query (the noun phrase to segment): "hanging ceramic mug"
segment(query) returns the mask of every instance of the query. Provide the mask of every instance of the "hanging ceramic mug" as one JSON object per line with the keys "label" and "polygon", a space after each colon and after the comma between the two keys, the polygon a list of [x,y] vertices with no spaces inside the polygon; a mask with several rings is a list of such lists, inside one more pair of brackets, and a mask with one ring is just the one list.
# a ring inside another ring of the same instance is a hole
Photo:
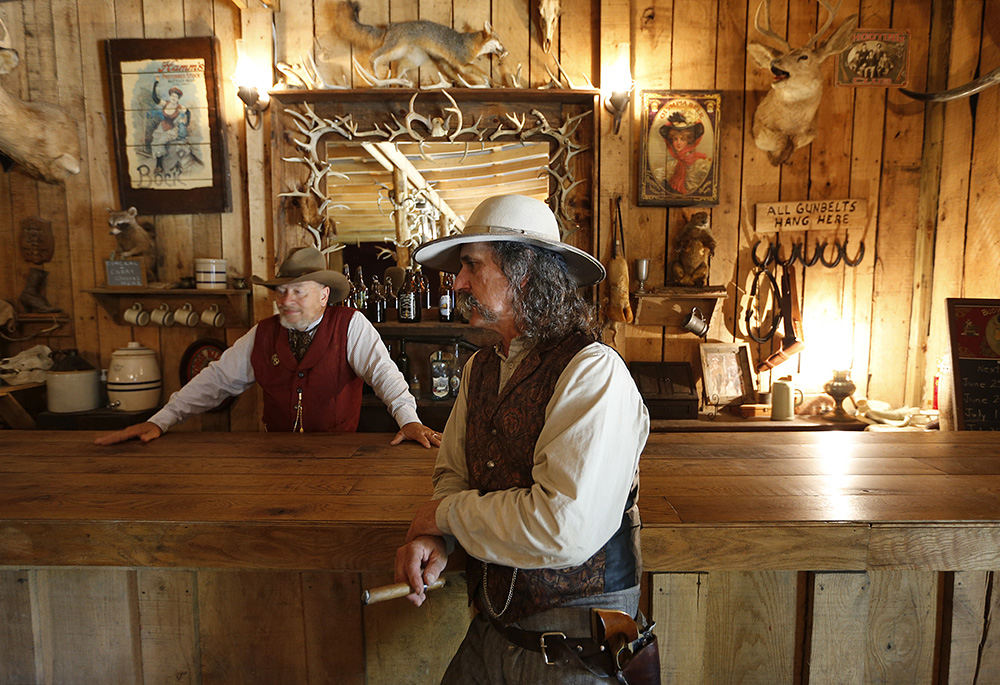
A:
{"label": "hanging ceramic mug", "polygon": [[193,327],[198,325],[199,321],[199,314],[193,310],[191,303],[185,303],[174,311],[174,320],[178,325]]}
{"label": "hanging ceramic mug", "polygon": [[160,326],[167,327],[173,326],[175,317],[173,312],[167,303],[161,303],[158,307],[151,312],[150,317],[152,322]]}
{"label": "hanging ceramic mug", "polygon": [[146,326],[150,321],[150,313],[142,308],[141,303],[137,302],[123,312],[123,319],[129,324],[137,326]]}
{"label": "hanging ceramic mug", "polygon": [[219,309],[219,305],[215,304],[212,304],[201,313],[201,322],[208,326],[221,327],[225,324],[225,315]]}

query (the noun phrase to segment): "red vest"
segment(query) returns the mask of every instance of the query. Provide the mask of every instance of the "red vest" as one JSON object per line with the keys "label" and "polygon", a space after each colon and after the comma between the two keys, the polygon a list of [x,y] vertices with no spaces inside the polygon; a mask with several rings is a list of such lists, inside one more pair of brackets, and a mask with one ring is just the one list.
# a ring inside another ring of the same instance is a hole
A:
{"label": "red vest", "polygon": [[358,428],[363,380],[356,375],[347,360],[347,334],[349,322],[356,310],[341,305],[327,308],[303,360],[297,361],[289,346],[287,329],[281,326],[278,314],[260,321],[257,326],[251,361],[257,383],[262,387],[264,400],[263,419],[267,431],[292,431],[295,422],[300,390],[302,411],[301,424],[305,432],[354,432]]}
{"label": "red vest", "polygon": [[[481,493],[531,487],[534,449],[545,420],[545,409],[552,396],[556,382],[571,359],[594,339],[583,335],[573,335],[553,343],[540,344],[529,352],[499,393],[499,357],[492,349],[485,349],[477,353],[466,382],[469,390],[466,436],[466,458],[469,474],[469,487]],[[467,568],[467,582],[471,600],[487,615],[480,588],[484,581],[492,609],[500,615],[499,619],[504,625],[574,599],[632,587],[637,581],[637,563],[632,551],[630,522],[624,515],[621,527],[600,550],[579,566],[561,569],[519,569],[511,592],[512,568],[483,562],[469,557]],[[630,501],[624,505],[623,513],[631,507]],[[501,612],[510,597],[509,608]]]}

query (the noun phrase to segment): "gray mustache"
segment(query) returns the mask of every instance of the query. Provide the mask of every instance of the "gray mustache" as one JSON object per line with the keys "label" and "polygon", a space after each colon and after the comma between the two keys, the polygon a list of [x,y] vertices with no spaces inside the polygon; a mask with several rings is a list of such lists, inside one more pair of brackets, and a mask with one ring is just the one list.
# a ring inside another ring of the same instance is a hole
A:
{"label": "gray mustache", "polygon": [[485,306],[474,297],[471,293],[463,292],[457,293],[456,302],[459,312],[467,319],[472,312],[478,313],[481,318],[487,322],[494,322],[498,320],[497,314]]}

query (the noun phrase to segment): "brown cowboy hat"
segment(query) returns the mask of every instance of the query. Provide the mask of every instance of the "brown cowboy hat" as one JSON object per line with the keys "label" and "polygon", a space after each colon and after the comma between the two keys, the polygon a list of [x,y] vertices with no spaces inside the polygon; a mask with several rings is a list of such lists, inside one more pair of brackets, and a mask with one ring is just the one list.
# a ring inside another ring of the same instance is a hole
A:
{"label": "brown cowboy hat", "polygon": [[265,280],[255,275],[251,278],[254,284],[273,289],[277,286],[308,281],[313,281],[330,288],[329,302],[334,303],[342,301],[348,294],[350,290],[350,283],[344,275],[326,268],[325,258],[319,250],[313,247],[300,247],[292,249],[281,264],[275,277],[269,280]]}

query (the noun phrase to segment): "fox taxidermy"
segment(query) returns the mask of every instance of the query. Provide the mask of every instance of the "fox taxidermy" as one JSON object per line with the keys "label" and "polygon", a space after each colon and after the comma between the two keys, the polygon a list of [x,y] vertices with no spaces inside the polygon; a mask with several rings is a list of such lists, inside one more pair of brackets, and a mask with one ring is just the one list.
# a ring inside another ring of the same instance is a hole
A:
{"label": "fox taxidermy", "polygon": [[376,77],[385,66],[387,71],[392,63],[397,63],[397,76],[402,77],[410,70],[431,64],[445,77],[455,82],[469,82],[471,77],[488,82],[488,75],[472,61],[483,55],[495,54],[502,59],[508,53],[487,20],[482,31],[460,32],[438,23],[425,20],[408,21],[391,24],[385,28],[371,26],[359,22],[360,7],[356,1],[337,3],[329,7],[326,22],[333,32],[356,48],[372,50],[370,62]]}

